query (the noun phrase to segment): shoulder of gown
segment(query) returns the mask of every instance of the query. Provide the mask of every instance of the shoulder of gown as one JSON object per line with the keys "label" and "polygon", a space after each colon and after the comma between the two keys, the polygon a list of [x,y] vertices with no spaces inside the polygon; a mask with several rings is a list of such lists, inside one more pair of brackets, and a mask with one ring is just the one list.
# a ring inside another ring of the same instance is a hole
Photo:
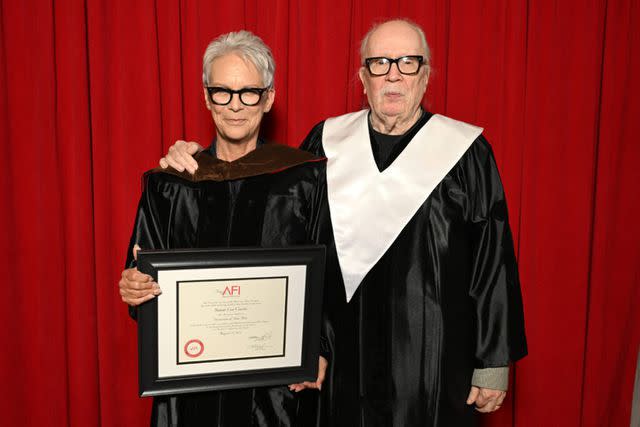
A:
{"label": "shoulder of gown", "polygon": [[306,151],[310,152],[318,156],[325,157],[325,155],[322,143],[322,137],[324,125],[325,121],[321,121],[312,128],[301,144],[299,148]]}

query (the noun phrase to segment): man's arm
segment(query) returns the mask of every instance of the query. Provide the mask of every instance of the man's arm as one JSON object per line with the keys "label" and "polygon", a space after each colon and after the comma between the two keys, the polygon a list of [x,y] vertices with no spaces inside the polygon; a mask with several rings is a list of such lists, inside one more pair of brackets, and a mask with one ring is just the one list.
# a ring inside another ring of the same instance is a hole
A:
{"label": "man's arm", "polygon": [[160,159],[159,163],[162,168],[165,169],[170,166],[180,172],[184,171],[186,169],[189,173],[194,174],[198,167],[198,165],[193,156],[197,153],[204,150],[204,148],[196,142],[189,142],[181,140],[178,140],[170,147],[166,156]]}
{"label": "man's arm", "polygon": [[471,385],[475,386],[479,388],[484,388],[502,391],[508,391],[509,371],[509,366],[504,367],[475,369],[472,376]]}
{"label": "man's arm", "polygon": [[524,319],[518,271],[513,242],[508,219],[507,206],[502,184],[490,146],[482,136],[472,146],[473,151],[466,170],[469,202],[467,218],[471,226],[472,253],[473,265],[469,294],[475,304],[476,318],[476,368],[489,368],[506,366],[528,354],[524,329]]}
{"label": "man's arm", "polygon": [[468,293],[475,303],[476,319],[476,368],[473,375],[471,389],[467,403],[475,405],[479,412],[491,412],[500,408],[506,395],[509,364],[527,354],[519,279],[512,238],[508,220],[507,207],[504,192],[493,154],[487,141],[481,136],[473,143],[465,169],[468,188],[469,208],[466,214],[472,229],[473,253],[472,282]]}
{"label": "man's arm", "polygon": [[[197,163],[192,156],[205,149],[198,142],[178,140],[170,147],[165,157],[162,157],[159,162],[160,166],[165,169],[170,166],[181,172],[186,170],[193,175],[198,167]],[[300,149],[311,152],[320,156],[324,156],[321,138],[323,126],[324,122],[320,122],[312,129],[301,145]]]}

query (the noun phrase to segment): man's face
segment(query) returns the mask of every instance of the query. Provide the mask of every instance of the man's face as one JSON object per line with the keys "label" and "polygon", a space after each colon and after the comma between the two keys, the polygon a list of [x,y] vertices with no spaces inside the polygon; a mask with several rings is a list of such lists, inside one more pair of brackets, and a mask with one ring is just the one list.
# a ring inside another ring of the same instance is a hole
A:
{"label": "man's face", "polygon": [[[406,75],[399,72],[396,64],[392,64],[388,74],[381,76],[372,76],[365,66],[361,67],[359,73],[369,104],[373,111],[381,120],[403,118],[410,118],[416,111],[425,93],[429,76],[427,67],[422,65],[416,75]],[[425,55],[418,33],[406,23],[398,22],[390,22],[382,25],[370,35],[367,45],[366,57],[385,57],[393,59],[410,55]]]}
{"label": "man's face", "polygon": [[[225,142],[232,143],[241,143],[249,140],[258,134],[263,115],[270,110],[274,100],[274,90],[269,90],[264,92],[258,104],[254,106],[244,105],[240,100],[239,94],[234,94],[227,105],[217,105],[211,101],[205,87],[204,94],[207,107],[211,112],[217,130],[218,138]],[[262,78],[256,67],[249,61],[244,59],[236,54],[231,53],[218,58],[213,61],[210,70],[209,86],[235,90],[247,88],[263,88]]]}

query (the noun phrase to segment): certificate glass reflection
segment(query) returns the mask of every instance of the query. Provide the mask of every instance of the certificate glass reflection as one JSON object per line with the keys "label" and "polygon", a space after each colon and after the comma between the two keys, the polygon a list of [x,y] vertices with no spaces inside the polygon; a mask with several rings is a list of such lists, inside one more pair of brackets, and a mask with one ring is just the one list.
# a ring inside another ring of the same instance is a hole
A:
{"label": "certificate glass reflection", "polygon": [[202,362],[283,356],[284,352],[287,292],[288,277],[270,277],[268,278],[248,278],[225,280],[197,281],[182,281],[177,283],[177,305],[178,332],[177,343],[177,364],[202,363]]}

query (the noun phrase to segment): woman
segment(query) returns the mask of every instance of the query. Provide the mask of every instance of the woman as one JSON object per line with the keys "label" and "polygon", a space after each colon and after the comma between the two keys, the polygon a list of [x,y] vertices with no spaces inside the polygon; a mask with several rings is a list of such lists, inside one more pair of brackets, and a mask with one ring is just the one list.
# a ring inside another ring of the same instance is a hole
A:
{"label": "woman", "polygon": [[[224,34],[209,44],[203,58],[203,92],[206,106],[211,112],[217,135],[211,147],[197,155],[198,169],[194,175],[170,169],[156,169],[145,173],[145,187],[139,205],[129,249],[128,269],[123,272],[119,290],[123,301],[134,307],[160,294],[158,286],[152,279],[136,270],[132,248],[159,249],[243,246],[286,246],[318,242],[319,224],[328,224],[324,178],[324,163],[311,154],[285,146],[266,144],[259,137],[260,123],[274,103],[274,61],[269,49],[258,37],[247,31]],[[297,394],[291,392],[307,387],[320,388],[322,372],[317,382],[287,387],[255,388],[154,398],[151,425],[156,426],[297,426],[310,425],[315,412],[316,392]]]}

